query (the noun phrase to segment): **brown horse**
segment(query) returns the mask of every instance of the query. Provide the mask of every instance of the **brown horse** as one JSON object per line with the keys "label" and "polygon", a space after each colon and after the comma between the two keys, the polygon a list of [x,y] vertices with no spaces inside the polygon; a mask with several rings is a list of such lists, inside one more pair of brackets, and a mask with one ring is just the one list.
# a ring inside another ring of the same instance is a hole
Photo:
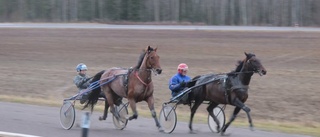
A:
{"label": "brown horse", "polygon": [[219,104],[229,104],[235,106],[233,114],[229,122],[227,122],[225,126],[221,128],[221,135],[224,135],[225,131],[234,120],[241,109],[245,111],[248,117],[250,128],[253,129],[253,126],[250,114],[250,108],[244,104],[248,98],[248,87],[252,76],[255,72],[261,75],[266,75],[267,71],[266,70],[261,63],[259,59],[257,59],[255,55],[250,53],[249,54],[245,53],[246,57],[243,61],[240,62],[235,71],[228,73],[225,78],[221,78],[221,75],[213,75],[215,74],[210,75],[198,76],[193,79],[196,80],[196,85],[200,84],[213,79],[214,78],[219,79],[199,87],[193,89],[189,94],[189,100],[194,100],[194,104],[191,108],[191,114],[189,124],[190,133],[193,131],[192,126],[193,117],[196,112],[197,108],[201,105],[203,101],[208,101],[210,102],[207,110],[218,126],[217,127],[217,131],[220,132],[219,121],[213,113],[213,109]]}
{"label": "brown horse", "polygon": [[[136,102],[146,101],[157,126],[161,132],[162,130],[161,126],[157,119],[156,113],[154,109],[154,99],[153,94],[154,90],[153,83],[151,77],[152,71],[156,74],[161,74],[162,70],[160,66],[159,60],[160,58],[157,54],[157,48],[153,48],[148,46],[143,52],[140,56],[137,66],[129,69],[119,68],[114,67],[104,71],[101,75],[100,84],[101,90],[94,90],[89,96],[89,100],[85,106],[91,105],[92,109],[96,102],[101,91],[103,91],[107,99],[108,105],[110,107],[110,111],[115,117],[120,118],[120,117],[117,111],[115,111],[114,105],[120,106],[122,98],[127,98],[131,108],[134,114],[127,119],[131,120],[136,118],[137,120],[138,114],[136,107]],[[100,117],[101,120],[105,120],[107,116],[107,110],[105,112],[102,118]],[[105,82],[109,80],[111,82]],[[106,106],[105,109],[108,109]]]}

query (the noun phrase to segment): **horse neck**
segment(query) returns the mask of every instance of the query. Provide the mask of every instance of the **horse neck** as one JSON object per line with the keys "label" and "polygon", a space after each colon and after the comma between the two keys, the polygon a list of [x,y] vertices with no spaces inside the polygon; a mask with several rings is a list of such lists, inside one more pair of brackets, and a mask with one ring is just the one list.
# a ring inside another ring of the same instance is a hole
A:
{"label": "horse neck", "polygon": [[144,53],[141,53],[138,59],[137,65],[133,68],[135,69],[139,69],[141,65],[146,54],[146,52],[142,52]]}
{"label": "horse neck", "polygon": [[254,73],[249,71],[251,70],[249,70],[247,65],[245,62],[243,67],[240,71],[240,72],[244,72],[239,74],[240,78],[240,80],[241,80],[243,85],[249,85],[250,83],[251,78],[253,74]]}
{"label": "horse neck", "polygon": [[144,58],[141,64],[141,65],[137,71],[138,73],[138,75],[144,82],[149,83],[151,82],[151,70],[147,68],[147,54],[145,54]]}

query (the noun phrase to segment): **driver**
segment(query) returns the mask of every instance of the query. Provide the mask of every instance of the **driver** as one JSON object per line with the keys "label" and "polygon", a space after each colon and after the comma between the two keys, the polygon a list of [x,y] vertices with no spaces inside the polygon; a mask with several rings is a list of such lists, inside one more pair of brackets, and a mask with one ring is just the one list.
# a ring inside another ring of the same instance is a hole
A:
{"label": "driver", "polygon": [[[187,81],[188,83],[191,79],[187,74],[188,68],[187,64],[183,63],[180,63],[177,68],[177,72],[178,71],[175,75],[173,75],[169,81],[169,89],[171,90],[171,94],[173,98],[174,97],[182,92],[187,86]],[[181,100],[181,103],[186,103],[188,98],[186,94]]]}
{"label": "driver", "polygon": [[[91,79],[86,73],[88,69],[87,66],[83,63],[81,63],[76,66],[76,71],[79,73],[74,77],[73,81],[74,83],[77,87],[79,91],[79,94],[81,90],[85,90],[90,85]],[[83,94],[81,97],[80,102],[81,104],[85,103],[86,99],[87,101],[88,95],[89,94]]]}

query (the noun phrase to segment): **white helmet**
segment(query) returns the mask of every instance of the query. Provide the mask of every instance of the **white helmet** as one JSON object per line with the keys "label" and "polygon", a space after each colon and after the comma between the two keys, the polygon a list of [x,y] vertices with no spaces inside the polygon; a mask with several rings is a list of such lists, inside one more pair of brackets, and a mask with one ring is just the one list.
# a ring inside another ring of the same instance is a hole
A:
{"label": "white helmet", "polygon": [[84,70],[88,70],[87,66],[83,63],[79,63],[81,64],[78,64],[76,68],[77,72]]}

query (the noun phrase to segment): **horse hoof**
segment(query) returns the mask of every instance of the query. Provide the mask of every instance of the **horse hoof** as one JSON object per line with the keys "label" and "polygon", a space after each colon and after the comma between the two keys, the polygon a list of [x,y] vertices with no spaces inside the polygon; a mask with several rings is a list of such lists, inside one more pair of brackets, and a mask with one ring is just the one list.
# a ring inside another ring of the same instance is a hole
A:
{"label": "horse hoof", "polygon": [[225,132],[221,132],[221,136],[230,136],[231,134],[232,133],[228,133],[226,134]]}
{"label": "horse hoof", "polygon": [[190,130],[189,133],[191,134],[195,134],[197,133],[193,130]]}
{"label": "horse hoof", "polygon": [[128,121],[129,120],[138,119],[136,117],[132,117],[133,116],[129,117]]}
{"label": "horse hoof", "polygon": [[99,119],[99,121],[105,120],[107,119],[100,116]]}
{"label": "horse hoof", "polygon": [[136,115],[132,115],[134,116],[130,116],[129,119],[129,120],[136,119],[139,117]]}
{"label": "horse hoof", "polygon": [[251,132],[252,131],[255,131],[254,127],[250,127]]}
{"label": "horse hoof", "polygon": [[218,134],[219,133],[221,132],[220,127],[217,127],[216,129]]}
{"label": "horse hoof", "polygon": [[161,127],[158,128],[159,132],[164,132],[164,129]]}

